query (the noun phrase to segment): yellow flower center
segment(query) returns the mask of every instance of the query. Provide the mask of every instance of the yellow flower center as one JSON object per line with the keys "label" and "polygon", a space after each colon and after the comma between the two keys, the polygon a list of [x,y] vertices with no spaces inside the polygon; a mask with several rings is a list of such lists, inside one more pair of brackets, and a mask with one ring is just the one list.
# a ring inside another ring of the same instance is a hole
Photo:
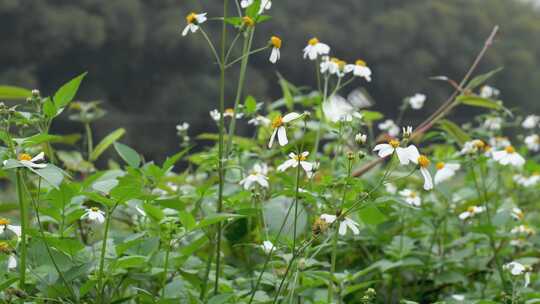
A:
{"label": "yellow flower center", "polygon": [[517,217],[521,220],[524,218],[524,213],[520,211],[516,211],[515,213]]}
{"label": "yellow flower center", "polygon": [[4,218],[0,218],[0,226],[10,225],[8,224],[10,224],[10,220]]}
{"label": "yellow flower center", "polygon": [[234,116],[234,109],[230,108],[228,108],[224,110],[224,115],[227,116]]}
{"label": "yellow flower center", "polygon": [[313,38],[309,40],[308,43],[309,45],[313,46],[319,43],[319,40],[317,38]]}
{"label": "yellow flower center", "polygon": [[537,144],[540,144],[540,136],[537,136],[537,134],[534,138],[534,142]]}
{"label": "yellow flower center", "polygon": [[272,36],[270,41],[271,41],[272,46],[275,48],[280,49],[282,45],[282,41],[279,37],[275,36]]}
{"label": "yellow flower center", "polygon": [[30,155],[26,153],[22,153],[18,155],[18,160],[21,161],[31,161],[32,158],[31,155]]}
{"label": "yellow flower center", "polygon": [[438,170],[442,170],[444,168],[445,164],[444,162],[438,162],[436,165],[436,169]]}
{"label": "yellow flower center", "polygon": [[294,159],[298,161],[304,161],[308,158],[302,154],[299,154],[295,156]]}
{"label": "yellow flower center", "polygon": [[417,197],[417,193],[413,191],[411,191],[409,195],[410,198],[416,198]]}
{"label": "yellow flower center", "polygon": [[340,70],[343,70],[345,68],[346,64],[346,62],[342,60],[338,60],[337,63]]}
{"label": "yellow flower center", "polygon": [[358,66],[365,66],[363,67],[367,66],[366,62],[364,60],[360,60],[360,59],[358,60],[354,63]]}
{"label": "yellow flower center", "polygon": [[475,207],[473,206],[471,206],[467,208],[467,212],[471,213],[475,213]]}
{"label": "yellow flower center", "polygon": [[99,208],[95,207],[91,207],[91,211],[94,212],[98,212],[99,210]]}
{"label": "yellow flower center", "polygon": [[244,16],[242,19],[244,25],[249,26],[247,27],[251,27],[255,25],[255,21],[250,17],[248,16]]}
{"label": "yellow flower center", "polygon": [[10,247],[8,243],[4,241],[0,241],[0,252],[7,254],[11,253]]}
{"label": "yellow flower center", "polygon": [[430,162],[430,160],[425,156],[424,155],[420,155],[418,158],[418,163],[420,166],[421,167],[425,168],[429,166]]}
{"label": "yellow flower center", "polygon": [[275,118],[274,119],[272,122],[272,128],[276,129],[277,128],[283,125],[284,123],[283,124],[283,119],[281,115],[280,115]]}
{"label": "yellow flower center", "polygon": [[475,140],[474,142],[474,146],[479,149],[483,149],[486,145],[482,140]]}
{"label": "yellow flower center", "polygon": [[393,139],[388,142],[390,146],[391,145],[394,149],[395,148],[399,147],[400,143],[399,140],[395,139]]}
{"label": "yellow flower center", "polygon": [[186,17],[186,22],[189,24],[195,24],[197,21],[196,14],[193,12],[189,14]]}
{"label": "yellow flower center", "polygon": [[510,145],[506,147],[505,150],[508,154],[512,154],[515,153],[515,150],[513,146]]}

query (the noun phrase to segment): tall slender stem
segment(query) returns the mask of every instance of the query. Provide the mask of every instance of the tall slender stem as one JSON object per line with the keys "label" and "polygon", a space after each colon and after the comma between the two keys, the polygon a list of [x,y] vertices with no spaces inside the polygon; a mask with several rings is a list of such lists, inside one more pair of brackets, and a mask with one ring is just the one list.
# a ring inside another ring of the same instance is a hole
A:
{"label": "tall slender stem", "polygon": [[[219,158],[218,163],[219,179],[217,212],[221,214],[223,207],[224,172],[224,128],[224,114],[225,92],[225,63],[226,49],[227,29],[227,25],[225,21],[227,17],[228,5],[228,0],[224,0],[223,9],[223,19],[222,26],[220,68],[220,93],[219,108],[220,112],[219,131],[219,141],[218,150]],[[217,240],[215,256],[216,254],[216,268],[214,288],[214,294],[218,294],[219,288],[220,265],[221,259],[220,254],[221,248],[222,228],[222,224],[220,221],[217,225]]]}
{"label": "tall slender stem", "polygon": [[87,143],[87,157],[90,158],[90,156],[93,150],[93,137],[91,127],[89,123],[85,123],[84,125],[85,127]]}
{"label": "tall slender stem", "polygon": [[312,153],[315,157],[318,151],[320,140],[322,130],[321,129],[325,122],[325,115],[323,109],[323,105],[327,98],[328,88],[328,76],[325,76],[324,81],[324,86],[322,99],[319,105],[320,114],[321,116],[320,125],[318,129],[317,130],[316,137]]}
{"label": "tall slender stem", "polygon": [[[294,255],[296,248],[297,226],[298,212],[299,190],[300,180],[301,166],[300,161],[298,161],[296,173],[295,195],[294,206],[294,214],[293,235],[293,240],[292,251],[293,255]],[[299,156],[301,152],[299,150]]]}
{"label": "tall slender stem", "polygon": [[105,259],[107,244],[109,230],[113,212],[117,205],[109,210],[106,215],[106,219],[105,223],[104,232],[101,251],[100,256],[99,266],[97,279],[98,287],[98,303],[105,304],[104,297],[104,284],[103,279]]}
{"label": "tall slender stem", "polygon": [[21,240],[19,248],[20,253],[19,258],[19,288],[24,289],[26,277],[27,240],[26,236],[28,227],[28,214],[27,205],[24,199],[22,171],[20,171],[24,169],[19,168],[16,172],[16,186],[19,204],[20,213],[21,231]]}
{"label": "tall slender stem", "polygon": [[171,240],[169,239],[167,239],[167,246],[165,255],[164,268],[164,273],[162,281],[162,286],[161,299],[164,299],[165,295],[165,286],[167,279],[168,267],[169,263],[169,259],[171,248]]}

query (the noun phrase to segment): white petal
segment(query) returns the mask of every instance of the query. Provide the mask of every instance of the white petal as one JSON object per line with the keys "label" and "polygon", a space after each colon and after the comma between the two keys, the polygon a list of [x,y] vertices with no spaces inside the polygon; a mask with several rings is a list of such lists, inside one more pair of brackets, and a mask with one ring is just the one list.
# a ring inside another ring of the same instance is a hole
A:
{"label": "white petal", "polygon": [[313,167],[313,164],[310,163],[305,161],[301,161],[300,164],[302,167],[307,173],[312,171]]}
{"label": "white petal", "polygon": [[270,138],[269,145],[268,143],[268,148],[272,148],[273,143],[278,130],[276,129],[274,129],[272,134]]}
{"label": "white petal", "polygon": [[45,156],[45,153],[43,152],[41,152],[33,158],[32,157],[31,162],[34,162],[44,160]]}
{"label": "white petal", "polygon": [[301,115],[295,112],[291,112],[283,117],[282,119],[284,123],[287,123],[299,118]]}
{"label": "white petal", "polygon": [[422,167],[421,166],[420,171],[424,178],[424,188],[425,190],[429,190],[433,189],[433,181],[429,171],[426,168]]}
{"label": "white petal", "polygon": [[285,127],[280,127],[277,129],[278,141],[281,146],[284,146],[288,144],[288,140],[287,138],[286,131]]}
{"label": "white petal", "polygon": [[280,50],[276,48],[273,48],[269,59],[270,62],[275,64],[280,57]]}
{"label": "white petal", "polygon": [[339,225],[339,234],[343,236],[346,235],[347,226],[345,222],[341,222]]}

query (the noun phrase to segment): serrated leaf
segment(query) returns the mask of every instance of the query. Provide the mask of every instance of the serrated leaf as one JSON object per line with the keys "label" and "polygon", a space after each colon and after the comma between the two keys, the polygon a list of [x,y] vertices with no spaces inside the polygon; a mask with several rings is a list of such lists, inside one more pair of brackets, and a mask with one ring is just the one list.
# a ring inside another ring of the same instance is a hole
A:
{"label": "serrated leaf", "polygon": [[94,149],[91,153],[90,158],[91,162],[97,160],[102,153],[111,145],[125,134],[125,129],[121,128],[112,132],[103,139]]}
{"label": "serrated leaf", "polygon": [[84,73],[74,78],[68,82],[63,85],[60,89],[58,89],[53,98],[54,104],[57,109],[61,109],[71,102],[75,96],[79,88],[80,84],[88,72],[84,72]]}

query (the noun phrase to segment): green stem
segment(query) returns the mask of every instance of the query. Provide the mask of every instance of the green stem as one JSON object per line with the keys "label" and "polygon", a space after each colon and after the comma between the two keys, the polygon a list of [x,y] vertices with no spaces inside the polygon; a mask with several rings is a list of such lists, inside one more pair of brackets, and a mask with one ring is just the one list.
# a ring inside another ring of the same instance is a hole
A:
{"label": "green stem", "polygon": [[[301,166],[300,162],[299,160],[297,166],[296,178],[295,191],[294,210],[294,214],[293,235],[293,240],[292,251],[293,255],[294,255],[296,248],[297,227],[298,209],[299,193]],[[301,154],[300,150],[298,153]]]}
{"label": "green stem", "polygon": [[[219,158],[218,163],[219,179],[217,213],[221,213],[223,208],[223,199],[224,179],[225,177],[223,160],[224,162],[224,114],[225,92],[225,65],[224,61],[226,52],[227,25],[225,21],[227,17],[228,5],[228,0],[224,0],[223,11],[222,33],[221,38],[221,49],[220,70],[220,93],[219,108],[220,112],[219,131],[219,141],[218,150]],[[214,287],[214,294],[218,294],[219,288],[220,265],[221,259],[220,254],[221,248],[222,228],[222,224],[220,221],[217,225],[216,256],[216,269]]]}
{"label": "green stem", "polygon": [[312,152],[312,155],[316,156],[317,153],[319,148],[321,134],[322,130],[321,129],[325,122],[325,115],[323,110],[323,106],[324,102],[326,102],[328,90],[328,76],[325,76],[324,83],[323,97],[322,100],[319,105],[319,109],[321,116],[320,125],[318,129],[317,130],[316,137],[314,145]]}
{"label": "green stem", "polygon": [[90,156],[93,150],[93,137],[91,128],[89,123],[84,123],[85,127],[87,143],[87,157],[90,158]]}
{"label": "green stem", "polygon": [[168,267],[169,263],[169,259],[171,248],[171,241],[169,240],[167,240],[167,246],[165,255],[164,268],[164,273],[162,281],[162,288],[161,299],[163,300],[165,296],[165,286],[167,279]]}
{"label": "green stem", "polygon": [[216,62],[217,63],[221,65],[221,62],[224,62],[222,61],[220,61],[220,57],[219,57],[215,48],[212,42],[209,37],[204,30],[200,26],[200,31],[203,36],[207,42],[215,58]]}
{"label": "green stem", "polygon": [[16,186],[19,203],[20,212],[21,232],[21,240],[19,248],[20,253],[19,256],[19,288],[24,290],[26,277],[27,240],[26,236],[28,227],[28,214],[27,205],[24,199],[22,171],[20,171],[24,169],[19,168],[16,172]]}
{"label": "green stem", "polygon": [[99,267],[97,279],[98,287],[98,303],[105,304],[104,297],[104,284],[103,279],[105,259],[107,244],[109,230],[112,217],[112,214],[116,208],[117,204],[116,204],[107,212],[106,217],[103,240],[102,241],[102,246],[100,256]]}

